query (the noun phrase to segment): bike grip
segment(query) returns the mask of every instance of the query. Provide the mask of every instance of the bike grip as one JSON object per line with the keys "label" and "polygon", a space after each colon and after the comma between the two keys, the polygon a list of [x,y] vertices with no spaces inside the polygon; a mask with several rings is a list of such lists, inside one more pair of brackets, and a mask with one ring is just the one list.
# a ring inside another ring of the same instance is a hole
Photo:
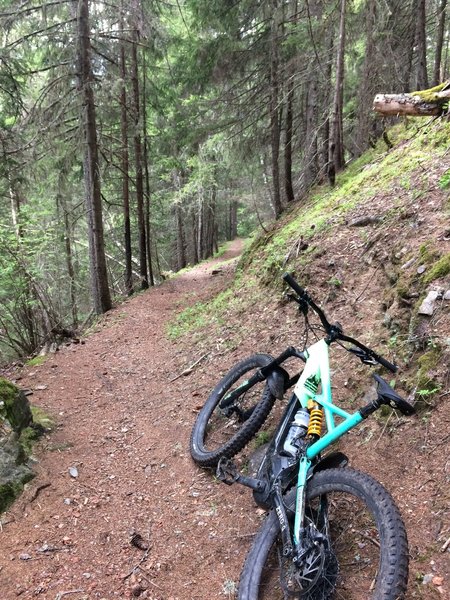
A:
{"label": "bike grip", "polygon": [[296,280],[287,272],[283,274],[283,278],[294,291],[301,297],[305,294],[305,290],[296,282]]}
{"label": "bike grip", "polygon": [[382,357],[376,354],[376,358],[377,362],[393,373],[395,373],[396,372],[398,368],[396,364],[391,363]]}

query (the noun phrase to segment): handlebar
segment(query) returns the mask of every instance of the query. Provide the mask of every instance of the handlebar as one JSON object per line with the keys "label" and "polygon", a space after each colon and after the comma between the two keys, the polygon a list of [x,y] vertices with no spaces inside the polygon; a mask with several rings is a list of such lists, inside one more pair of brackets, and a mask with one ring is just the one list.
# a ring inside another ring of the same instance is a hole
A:
{"label": "handlebar", "polygon": [[353,349],[347,349],[356,354],[364,362],[368,364],[373,364],[373,360],[393,373],[397,372],[397,366],[384,358],[357,340],[348,336],[344,335],[342,329],[339,324],[331,325],[325,314],[319,306],[315,303],[306,290],[301,287],[297,282],[289,273],[284,273],[283,278],[294,291],[298,294],[301,305],[306,304],[317,314],[326,332],[330,343],[338,338],[341,341],[351,343],[362,351],[362,353]]}

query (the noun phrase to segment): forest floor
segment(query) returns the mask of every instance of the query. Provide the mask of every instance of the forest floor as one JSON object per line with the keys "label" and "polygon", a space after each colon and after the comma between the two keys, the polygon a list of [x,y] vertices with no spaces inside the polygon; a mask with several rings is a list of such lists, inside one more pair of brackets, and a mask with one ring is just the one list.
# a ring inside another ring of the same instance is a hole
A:
{"label": "forest floor", "polygon": [[[189,438],[195,417],[221,373],[238,360],[257,350],[252,339],[225,353],[220,340],[210,341],[207,351],[197,345],[194,354],[187,344],[168,340],[165,326],[182,307],[213,296],[229,282],[243,242],[235,241],[226,254],[164,283],[159,287],[133,297],[104,316],[82,343],[65,347],[38,366],[24,368],[14,375],[20,386],[33,390],[32,401],[54,419],[56,428],[42,439],[36,450],[36,477],[13,507],[2,516],[0,539],[0,600],[39,598],[58,600],[105,599],[138,597],[156,600],[203,600],[233,598],[245,555],[264,515],[246,488],[226,486],[217,482],[210,473],[195,466],[189,456]],[[402,421],[399,427],[407,434],[393,444],[381,432],[376,454],[356,452],[356,464],[381,479],[399,502],[408,527],[412,559],[408,598],[448,598],[448,552],[441,553],[444,508],[434,511],[436,496],[441,494],[449,457],[433,461],[433,453],[448,434],[449,422],[442,405],[427,422],[426,446],[418,447]],[[364,441],[354,437],[348,448],[360,446]],[[433,463],[423,474],[418,472],[426,461]],[[264,318],[256,312],[251,319]],[[426,584],[417,576],[426,575]]]}

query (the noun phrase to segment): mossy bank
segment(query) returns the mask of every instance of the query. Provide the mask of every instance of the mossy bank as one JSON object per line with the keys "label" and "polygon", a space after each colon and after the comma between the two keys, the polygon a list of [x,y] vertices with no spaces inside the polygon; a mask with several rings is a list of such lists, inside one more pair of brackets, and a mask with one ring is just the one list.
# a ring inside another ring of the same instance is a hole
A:
{"label": "mossy bank", "polygon": [[21,390],[4,378],[0,378],[0,512],[6,510],[23,489],[24,485],[33,478],[34,474],[31,466],[30,457],[33,443],[45,429],[34,421],[32,411],[26,396]]}

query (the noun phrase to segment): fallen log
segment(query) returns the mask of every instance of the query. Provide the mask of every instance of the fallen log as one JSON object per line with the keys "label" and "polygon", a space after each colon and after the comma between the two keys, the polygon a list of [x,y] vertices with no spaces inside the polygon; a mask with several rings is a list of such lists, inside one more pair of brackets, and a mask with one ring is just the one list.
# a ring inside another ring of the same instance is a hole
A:
{"label": "fallen log", "polygon": [[374,99],[373,108],[376,112],[384,116],[437,116],[441,114],[448,104],[450,96],[450,80],[432,88],[409,93],[397,94],[377,94]]}

